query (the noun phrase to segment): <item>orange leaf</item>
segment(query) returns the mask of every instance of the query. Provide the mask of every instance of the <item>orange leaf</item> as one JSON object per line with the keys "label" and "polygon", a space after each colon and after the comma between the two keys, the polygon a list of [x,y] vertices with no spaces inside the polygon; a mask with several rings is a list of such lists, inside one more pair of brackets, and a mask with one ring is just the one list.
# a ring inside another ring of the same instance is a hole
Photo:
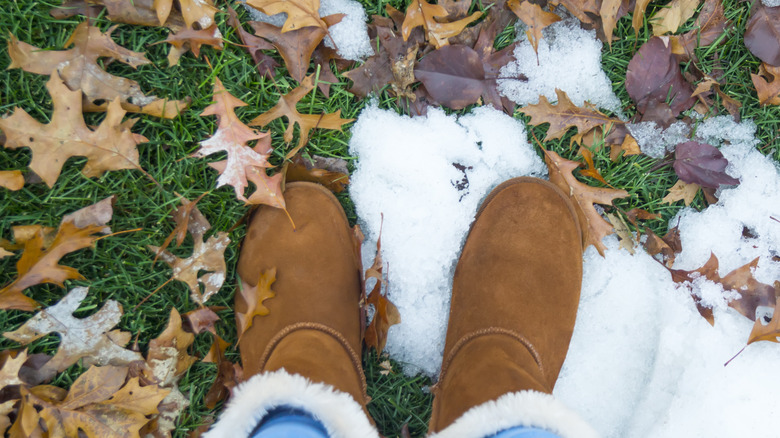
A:
{"label": "orange leaf", "polygon": [[437,22],[437,18],[442,19],[448,16],[449,14],[444,6],[431,4],[424,0],[414,0],[408,6],[405,18],[402,25],[402,34],[405,42],[409,37],[412,30],[420,25],[425,29],[428,40],[437,48],[448,45],[448,38],[456,36],[464,30],[466,26],[479,18],[483,14],[480,12],[474,12],[471,16],[449,23]]}
{"label": "orange leaf", "polygon": [[249,288],[239,287],[239,292],[248,306],[246,313],[237,312],[236,317],[239,327],[239,342],[243,335],[253,324],[254,316],[264,316],[269,314],[269,310],[261,303],[265,300],[275,297],[275,293],[271,289],[272,284],[276,281],[276,268],[272,268],[266,271],[261,272],[256,286]]}

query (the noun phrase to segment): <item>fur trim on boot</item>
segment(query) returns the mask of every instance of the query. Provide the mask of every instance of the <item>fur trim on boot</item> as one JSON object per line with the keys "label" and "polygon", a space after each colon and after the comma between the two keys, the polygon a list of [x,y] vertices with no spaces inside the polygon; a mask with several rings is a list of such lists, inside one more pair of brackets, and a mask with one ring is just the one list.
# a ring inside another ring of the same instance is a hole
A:
{"label": "fur trim on boot", "polygon": [[378,433],[364,413],[360,405],[349,394],[341,392],[326,384],[312,382],[301,375],[291,374],[282,369],[277,371],[257,374],[236,388],[228,405],[221,415],[219,420],[209,431],[204,434],[204,438],[243,438],[248,436],[271,409],[281,406],[290,406],[306,411],[323,424],[330,437],[335,438],[360,438],[379,437]]}
{"label": "fur trim on boot", "polygon": [[485,437],[516,426],[536,427],[556,434],[563,438],[598,438],[597,432],[574,412],[553,397],[552,395],[535,391],[521,391],[505,394],[496,400],[487,402],[469,409],[453,423],[438,433],[429,436],[429,438],[450,438]]}

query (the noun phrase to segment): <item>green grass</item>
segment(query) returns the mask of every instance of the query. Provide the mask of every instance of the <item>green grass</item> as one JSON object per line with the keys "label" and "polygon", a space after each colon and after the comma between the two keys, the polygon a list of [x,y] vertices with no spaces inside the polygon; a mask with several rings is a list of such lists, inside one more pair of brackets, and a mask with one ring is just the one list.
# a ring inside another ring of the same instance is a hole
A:
{"label": "green grass", "polygon": [[[185,284],[173,281],[135,310],[140,301],[170,277],[171,271],[162,261],[155,264],[147,245],[159,245],[174,227],[169,213],[179,204],[175,192],[191,199],[210,191],[198,205],[215,230],[229,230],[248,210],[236,200],[230,187],[215,189],[217,173],[205,164],[222,157],[190,158],[200,142],[215,132],[215,118],[198,115],[210,103],[214,77],[220,77],[228,91],[249,104],[236,112],[246,122],[272,107],[280,97],[297,85],[281,68],[273,80],[261,78],[226,21],[226,13],[216,16],[227,43],[223,52],[204,47],[201,60],[187,53],[176,68],[166,66],[167,44],[150,45],[167,37],[164,29],[119,25],[113,34],[116,42],[132,50],[145,51],[152,64],[133,69],[115,62],[106,67],[107,71],[139,81],[144,92],[174,99],[192,98],[191,109],[171,121],[141,115],[134,131],[150,139],[139,147],[141,165],[159,185],[139,171],[115,171],[90,180],[80,174],[85,158],[68,160],[56,185],[50,189],[43,184],[28,184],[18,192],[0,191],[0,237],[11,239],[11,226],[29,224],[56,226],[65,214],[114,194],[119,195],[111,225],[114,231],[141,229],[101,240],[91,249],[80,250],[63,258],[61,264],[77,268],[87,280],[67,282],[67,287],[90,286],[90,294],[80,309],[82,316],[93,312],[109,299],[118,300],[126,311],[118,327],[137,335],[141,350],[165,328],[171,306],[183,313],[195,309]],[[709,74],[716,66],[717,57],[726,77],[725,92],[742,103],[741,116],[756,121],[762,152],[780,160],[780,141],[777,137],[780,108],[759,106],[749,76],[758,69],[759,61],[747,51],[742,40],[750,5],[736,0],[725,0],[726,13],[733,25],[718,45],[698,49],[699,69]],[[432,397],[426,389],[432,382],[423,377],[405,377],[400,371],[402,365],[393,363],[393,373],[381,376],[375,353],[365,353],[364,361],[372,403],[368,406],[382,434],[397,437],[403,424],[408,424],[412,436],[425,435]],[[607,150],[596,151],[594,163],[611,185],[627,190],[631,196],[615,203],[624,210],[637,207],[661,214],[662,218],[645,224],[658,233],[666,232],[666,223],[683,206],[660,203],[676,179],[670,166],[658,167],[658,160],[642,156],[627,157],[611,163]],[[82,17],[54,20],[47,11],[59,2],[16,0],[0,8],[0,46],[5,47],[9,34],[38,47],[60,49]],[[20,107],[45,124],[51,116],[51,99],[44,88],[47,78],[16,69],[0,71],[0,115]],[[629,16],[619,21],[613,46],[603,49],[603,65],[624,108],[631,114],[631,103],[624,88],[625,70],[636,49],[651,36],[647,27],[635,38]],[[192,403],[181,417],[177,436],[183,436],[217,414],[204,408],[203,398],[215,376],[215,365],[197,363],[182,377],[181,387]],[[235,343],[236,335],[232,309],[238,245],[244,234],[243,225],[230,232],[232,243],[225,253],[229,273],[222,291],[209,302],[229,309],[221,312],[217,330],[227,340]],[[342,117],[355,119],[367,102],[348,94],[349,81],[339,75],[340,81],[332,86],[330,99],[315,91],[303,98],[299,107],[317,113],[341,110]],[[313,130],[307,153],[355,160],[348,153],[349,127],[342,131]],[[0,170],[25,169],[31,157],[29,149],[1,150]],[[47,307],[58,302],[66,291],[60,287],[45,285],[31,288],[26,292]],[[292,145],[285,146],[282,137],[287,122],[277,119],[269,127],[276,150],[271,160],[278,165]],[[0,331],[14,330],[31,315],[22,311],[0,311]],[[16,256],[0,260],[0,285],[16,278]],[[52,334],[31,344],[30,352],[54,353],[59,339]],[[570,159],[576,155],[568,136],[545,145]],[[57,377],[54,384],[66,387],[85,370],[77,364]],[[197,336],[193,351],[202,357],[210,346],[208,336]],[[358,219],[347,193],[340,196],[352,224]],[[383,13],[385,3],[363,1],[369,15]],[[182,247],[171,251],[184,258],[192,252],[192,242],[189,236]],[[385,91],[378,96],[380,107],[398,109]],[[497,46],[507,45],[512,34],[507,29],[497,40]],[[102,16],[95,21],[103,31],[114,25]],[[0,68],[10,63],[6,49],[0,49]],[[19,348],[15,343],[0,338],[0,349]],[[104,115],[87,114],[89,124],[98,124]],[[539,138],[544,138],[545,125],[530,129]],[[707,205],[700,194],[692,206],[702,209]],[[226,354],[233,362],[240,359],[232,346]],[[403,10],[403,0],[388,2]],[[648,13],[660,5],[653,2]],[[519,111],[515,117],[527,120]]]}

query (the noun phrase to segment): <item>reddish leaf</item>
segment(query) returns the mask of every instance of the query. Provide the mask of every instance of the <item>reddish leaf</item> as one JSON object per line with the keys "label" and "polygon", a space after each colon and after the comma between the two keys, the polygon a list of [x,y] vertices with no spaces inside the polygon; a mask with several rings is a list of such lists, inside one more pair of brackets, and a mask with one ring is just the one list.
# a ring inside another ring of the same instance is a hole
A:
{"label": "reddish leaf", "polygon": [[319,27],[307,27],[287,32],[283,32],[281,28],[272,25],[267,23],[257,22],[249,22],[257,35],[269,41],[281,54],[289,73],[295,80],[299,82],[303,81],[310,64],[311,57],[314,50],[323,39],[327,33],[325,30]]}
{"label": "reddish leaf", "polygon": [[238,33],[242,43],[250,54],[260,75],[270,79],[274,77],[274,69],[280,65],[272,57],[263,53],[263,50],[274,50],[274,46],[262,38],[256,36],[244,30],[233,7],[228,7],[229,16],[228,20],[228,24],[234,28]]}
{"label": "reddish leaf", "polygon": [[758,0],[753,3],[753,9],[746,30],[744,37],[744,42],[748,49],[756,56],[766,63],[775,66],[780,66],[780,6],[774,7],[768,7],[764,5],[762,1]]}
{"label": "reddish leaf", "polygon": [[695,183],[701,186],[706,187],[718,188],[720,184],[735,185],[740,181],[728,175],[724,172],[728,162],[717,148],[708,144],[691,141],[676,146],[676,158],[673,165],[676,174],[684,181],[688,183]]}
{"label": "reddish leaf", "polygon": [[415,70],[415,76],[424,84],[427,91],[435,100],[452,109],[461,109],[476,102],[485,91],[485,72],[479,55],[471,48],[461,45],[448,45],[430,53],[423,58]]}

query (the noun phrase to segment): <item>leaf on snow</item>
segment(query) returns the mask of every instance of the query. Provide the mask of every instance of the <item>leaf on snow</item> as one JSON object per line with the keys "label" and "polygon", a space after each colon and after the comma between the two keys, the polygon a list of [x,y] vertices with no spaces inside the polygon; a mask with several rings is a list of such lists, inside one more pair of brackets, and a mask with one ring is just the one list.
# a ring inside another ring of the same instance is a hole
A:
{"label": "leaf on snow", "polygon": [[578,181],[571,172],[579,167],[579,163],[562,158],[555,152],[544,150],[546,164],[549,170],[550,181],[561,189],[564,193],[568,194],[575,206],[583,234],[583,242],[584,248],[593,244],[603,257],[606,248],[602,242],[602,238],[614,232],[611,224],[602,218],[593,204],[611,205],[614,199],[628,196],[628,192],[614,189],[590,187]]}
{"label": "leaf on snow", "polygon": [[[252,129],[242,123],[235,113],[234,108],[247,105],[232,95],[224,88],[219,78],[215,78],[214,93],[214,103],[208,106],[200,115],[216,115],[219,123],[217,130],[212,137],[200,143],[201,147],[192,156],[201,157],[221,152],[227,152],[227,159],[209,164],[220,173],[217,183],[217,188],[227,184],[233,186],[237,198],[248,203],[260,203],[280,208],[285,206],[281,191],[281,173],[268,178],[264,169],[272,167],[266,160],[271,151],[269,134]],[[249,199],[243,195],[248,184],[248,178],[256,183],[256,189]],[[247,142],[259,140],[254,147],[250,147]]]}
{"label": "leaf on snow", "polygon": [[287,158],[292,157],[308,143],[310,130],[314,128],[340,130],[343,125],[351,122],[355,119],[341,119],[339,110],[333,113],[317,115],[309,114],[302,114],[297,110],[296,105],[302,98],[314,88],[313,76],[310,75],[303,80],[299,86],[280,98],[276,105],[266,112],[258,116],[249,122],[249,126],[267,126],[271,121],[284,116],[288,119],[288,126],[284,133],[284,140],[289,143],[293,140],[294,125],[299,125],[299,143],[287,154]]}
{"label": "leaf on snow", "polygon": [[466,26],[479,18],[483,14],[480,12],[475,12],[470,16],[454,22],[446,23],[437,21],[437,19],[442,19],[450,15],[443,6],[430,4],[425,0],[413,0],[408,6],[405,18],[402,27],[402,33],[405,41],[408,39],[413,29],[421,25],[425,29],[427,38],[436,48],[440,48],[448,44],[448,38],[453,37],[460,33]]}
{"label": "leaf on snow", "polygon": [[553,13],[545,11],[538,5],[526,0],[508,0],[507,5],[515,14],[520,20],[528,26],[528,30],[526,32],[526,36],[537,54],[538,52],[538,44],[542,37],[542,30],[546,27],[562,19],[559,16]]}
{"label": "leaf on snow", "polygon": [[[762,318],[757,318],[749,336],[748,345],[754,342],[762,341],[777,342],[780,337],[780,306],[775,305],[772,317],[770,323],[765,325],[762,322]],[[776,281],[774,287],[776,291],[780,291],[780,282]]]}
{"label": "leaf on snow", "polygon": [[119,99],[124,110],[172,119],[188,106],[187,102],[161,99],[143,94],[138,83],[132,80],[112,75],[101,68],[97,62],[99,58],[109,58],[126,64],[134,68],[151,63],[142,53],[130,51],[118,45],[110,37],[113,28],[102,34],[97,27],[89,26],[86,20],[75,29],[65,46],[74,45],[72,49],[60,51],[46,51],[19,41],[12,34],[7,47],[12,61],[8,68],[21,68],[25,71],[43,75],[50,75],[54,72],[58,72],[70,90],[84,92],[84,111],[106,111],[114,100]]}
{"label": "leaf on snow", "polygon": [[25,345],[52,332],[58,333],[61,338],[59,349],[53,358],[45,364],[44,368],[61,372],[81,359],[85,365],[107,365],[105,364],[122,365],[141,359],[140,354],[126,349],[114,341],[121,338],[120,333],[110,331],[120,320],[122,313],[122,306],[114,300],[108,300],[98,312],[85,318],[75,318],[73,314],[87,295],[88,288],[78,287],[71,290],[60,302],[36,314],[18,329],[10,332],[5,332],[2,336]]}
{"label": "leaf on snow", "polygon": [[718,149],[708,144],[689,141],[676,146],[675,153],[674,169],[679,178],[687,183],[695,183],[703,187],[718,188],[721,184],[732,185],[739,184],[739,180],[728,175],[725,171],[728,161]]}
{"label": "leaf on snow", "polygon": [[545,123],[551,124],[544,141],[562,138],[568,129],[575,127],[582,133],[587,132],[595,127],[610,123],[623,123],[622,121],[610,117],[598,111],[593,105],[586,103],[584,108],[575,106],[563,90],[556,89],[558,100],[556,105],[551,105],[545,96],[539,96],[539,104],[531,104],[519,110],[532,118],[530,124],[535,126]]}
{"label": "leaf on snow", "polygon": [[320,0],[247,0],[248,5],[268,15],[275,15],[281,13],[287,13],[286,20],[282,28],[282,32],[288,32],[301,29],[307,27],[317,27],[326,31],[328,27],[326,22],[319,16]]}
{"label": "leaf on snow", "polygon": [[85,124],[81,110],[81,91],[70,91],[57,74],[53,74],[46,85],[52,98],[54,110],[50,124],[44,125],[35,120],[23,109],[17,108],[11,116],[0,119],[0,127],[8,138],[4,147],[12,149],[27,147],[32,150],[32,159],[29,166],[49,187],[53,187],[59,176],[63,165],[72,156],[86,156],[88,160],[82,172],[86,177],[97,177],[109,170],[131,169],[140,168],[136,144],[147,141],[146,137],[130,132],[133,120],[125,123],[121,122],[125,112],[121,107],[118,99],[109,104],[105,119],[94,131]]}
{"label": "leaf on snow", "polygon": [[381,293],[382,285],[386,283],[383,278],[383,264],[381,254],[381,228],[380,231],[380,236],[377,240],[377,248],[374,261],[372,265],[365,273],[365,278],[372,278],[376,279],[376,283],[369,294],[364,305],[366,307],[373,306],[373,318],[366,328],[364,336],[364,342],[368,348],[374,348],[379,355],[382,352],[386,343],[388,331],[391,326],[401,322],[401,317],[397,308],[386,296]]}

